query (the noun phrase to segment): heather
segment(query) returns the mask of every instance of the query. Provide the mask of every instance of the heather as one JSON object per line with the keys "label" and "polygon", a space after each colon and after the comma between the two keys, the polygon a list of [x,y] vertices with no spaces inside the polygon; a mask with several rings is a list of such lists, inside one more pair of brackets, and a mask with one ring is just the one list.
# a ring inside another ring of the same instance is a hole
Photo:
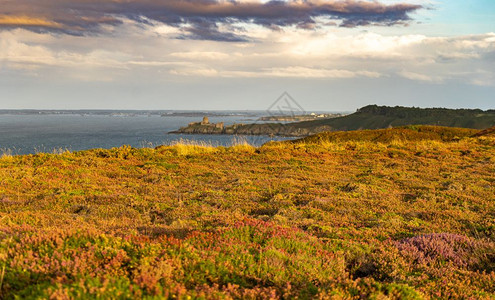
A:
{"label": "heather", "polygon": [[495,137],[488,135],[473,136],[476,131],[435,127],[409,127],[379,131],[364,131],[325,134],[293,142],[272,143],[257,148],[244,144],[228,147],[183,144],[137,149],[131,147],[21,156],[4,155],[0,160],[0,291],[3,298],[83,298],[276,299],[309,298],[332,299],[442,299],[446,298],[489,299],[495,297]]}

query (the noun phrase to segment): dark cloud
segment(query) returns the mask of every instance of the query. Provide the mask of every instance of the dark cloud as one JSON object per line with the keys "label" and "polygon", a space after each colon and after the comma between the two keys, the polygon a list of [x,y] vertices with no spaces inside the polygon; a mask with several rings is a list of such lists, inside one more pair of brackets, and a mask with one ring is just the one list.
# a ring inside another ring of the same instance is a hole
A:
{"label": "dark cloud", "polygon": [[249,40],[247,38],[239,34],[235,34],[231,32],[223,32],[219,31],[218,26],[214,23],[200,20],[194,23],[183,29],[186,33],[178,36],[177,38],[182,39],[208,40],[218,41],[233,42],[246,42]]}
{"label": "dark cloud", "polygon": [[73,35],[99,34],[122,23],[122,19],[128,19],[143,23],[158,22],[180,28],[184,33],[178,38],[191,39],[202,39],[224,41],[246,41],[244,36],[218,29],[220,25],[227,26],[240,22],[261,25],[274,30],[289,26],[296,26],[299,28],[312,29],[319,25],[314,18],[325,17],[340,21],[342,27],[350,27],[380,25],[390,26],[398,24],[406,24],[410,19],[408,14],[423,7],[419,5],[405,4],[384,5],[376,1],[364,1],[346,0],[334,1],[314,0],[286,1],[274,0],[265,3],[210,0],[51,0],[0,0],[0,28],[25,28],[37,31],[56,32]]}

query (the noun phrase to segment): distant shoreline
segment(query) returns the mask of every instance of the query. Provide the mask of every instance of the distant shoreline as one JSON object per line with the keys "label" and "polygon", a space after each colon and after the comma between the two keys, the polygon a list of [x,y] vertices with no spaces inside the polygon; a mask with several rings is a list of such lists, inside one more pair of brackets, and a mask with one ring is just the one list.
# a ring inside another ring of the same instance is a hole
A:
{"label": "distant shoreline", "polygon": [[295,120],[299,122],[283,123],[270,123],[236,124],[224,127],[223,123],[196,122],[169,133],[192,134],[219,134],[242,135],[260,135],[294,137],[302,137],[326,131],[344,131],[364,129],[381,129],[393,127],[412,125],[430,125],[477,129],[483,129],[495,126],[495,110],[465,109],[453,109],[437,108],[393,107],[371,105],[358,109],[354,114],[330,118],[315,118],[311,120],[300,120],[296,117],[290,116],[272,116],[274,120]]}
{"label": "distant shoreline", "polygon": [[[178,110],[129,110],[107,109],[73,109],[69,110],[57,109],[0,109],[0,115],[79,115],[83,114],[88,115],[112,115],[117,114],[140,115],[158,115],[164,117],[201,117],[205,116],[214,117],[237,116],[256,117],[264,116],[268,114],[265,110]],[[346,112],[332,112],[318,111],[317,114],[346,114]]]}

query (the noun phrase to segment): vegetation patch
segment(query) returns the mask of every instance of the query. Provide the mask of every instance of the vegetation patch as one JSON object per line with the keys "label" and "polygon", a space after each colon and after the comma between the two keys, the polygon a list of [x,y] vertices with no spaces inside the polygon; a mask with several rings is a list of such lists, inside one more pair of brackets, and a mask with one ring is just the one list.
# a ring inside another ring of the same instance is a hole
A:
{"label": "vegetation patch", "polygon": [[185,144],[139,149],[129,147],[21,156],[3,156],[0,160],[0,294],[2,299],[28,298],[215,299],[334,299],[440,299],[451,298],[492,299],[495,295],[495,189],[495,138],[489,135],[473,136],[473,131],[438,127],[411,126],[384,130],[321,134],[297,141],[272,143],[256,148],[242,143],[228,148]]}

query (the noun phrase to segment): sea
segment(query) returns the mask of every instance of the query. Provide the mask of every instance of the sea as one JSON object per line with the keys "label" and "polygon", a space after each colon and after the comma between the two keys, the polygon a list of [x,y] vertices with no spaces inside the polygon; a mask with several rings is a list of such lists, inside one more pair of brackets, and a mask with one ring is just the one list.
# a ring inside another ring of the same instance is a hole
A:
{"label": "sea", "polygon": [[268,114],[263,111],[114,111],[48,111],[26,110],[1,110],[0,115],[0,154],[20,155],[40,153],[57,153],[65,151],[77,151],[98,148],[110,148],[128,145],[135,147],[156,147],[160,145],[169,145],[179,142],[201,143],[214,146],[226,146],[245,141],[251,145],[258,146],[270,141],[277,141],[289,139],[282,137],[256,136],[208,135],[173,134],[168,132],[176,130],[193,122],[199,122],[206,115],[212,123],[224,122],[226,126],[236,123],[248,124],[260,122],[259,118]]}

